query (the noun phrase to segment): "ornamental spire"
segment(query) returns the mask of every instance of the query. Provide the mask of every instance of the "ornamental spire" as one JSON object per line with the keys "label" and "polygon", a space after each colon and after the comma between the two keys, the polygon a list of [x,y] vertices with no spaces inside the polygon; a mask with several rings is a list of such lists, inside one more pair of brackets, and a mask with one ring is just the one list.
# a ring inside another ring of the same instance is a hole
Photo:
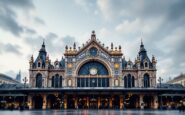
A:
{"label": "ornamental spire", "polygon": [[143,45],[143,41],[141,37],[141,45]]}
{"label": "ornamental spire", "polygon": [[146,52],[146,50],[145,50],[142,38],[141,39],[141,43],[140,48],[140,52]]}
{"label": "ornamental spire", "polygon": [[45,40],[43,38],[43,43],[39,52],[46,52],[45,45]]}

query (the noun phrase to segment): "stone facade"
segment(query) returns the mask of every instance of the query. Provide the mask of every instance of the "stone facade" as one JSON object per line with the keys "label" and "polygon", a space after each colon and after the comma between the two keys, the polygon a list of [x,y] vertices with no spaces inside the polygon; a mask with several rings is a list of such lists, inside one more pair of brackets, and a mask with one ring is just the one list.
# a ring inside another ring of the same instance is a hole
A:
{"label": "stone facade", "polygon": [[32,56],[30,60],[30,70],[29,68],[30,85],[33,87],[48,88],[52,87],[56,88],[65,87],[114,87],[133,88],[131,87],[139,88],[146,87],[144,88],[151,87],[156,87],[156,60],[153,55],[151,60],[150,60],[145,49],[142,40],[141,42],[140,49],[138,54],[133,63],[131,60],[126,61],[123,55],[121,46],[115,47],[112,42],[110,48],[106,47],[98,40],[96,38],[95,32],[93,31],[90,39],[84,44],[82,46],[77,48],[75,42],[72,47],[66,46],[64,55],[65,57],[60,60],[56,60],[53,64],[46,52],[45,43],[43,43],[38,55],[36,59]]}

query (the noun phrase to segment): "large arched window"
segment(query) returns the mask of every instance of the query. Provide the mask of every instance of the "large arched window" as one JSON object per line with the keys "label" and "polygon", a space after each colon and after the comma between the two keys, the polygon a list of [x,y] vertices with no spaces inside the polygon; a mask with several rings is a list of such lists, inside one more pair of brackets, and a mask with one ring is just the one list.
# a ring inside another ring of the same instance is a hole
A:
{"label": "large arched window", "polygon": [[62,76],[60,76],[60,81],[59,79],[60,83],[59,81],[59,87],[62,87]]}
{"label": "large arched window", "polygon": [[42,76],[39,72],[36,76],[36,87],[41,88],[42,86]]}
{"label": "large arched window", "polygon": [[126,89],[128,85],[127,80],[127,76],[125,76],[124,79],[124,86]]}
{"label": "large arched window", "polygon": [[[81,67],[78,72],[79,77],[77,79],[77,87],[109,87],[109,81],[108,74],[109,74],[107,69],[102,63],[95,61],[91,61],[89,62],[88,62],[81,66]],[[86,75],[93,75],[90,77],[86,77],[84,78],[80,76],[84,76]],[[102,78],[103,77],[96,77],[99,75],[106,76]]]}
{"label": "large arched window", "polygon": [[83,65],[82,66],[79,70],[78,75],[92,75],[90,74],[97,75],[108,75],[108,71],[106,67],[101,63],[96,61],[92,61],[88,62]]}
{"label": "large arched window", "polygon": [[54,87],[55,85],[54,86],[55,82],[55,76],[52,76],[52,82],[51,86]]}
{"label": "large arched window", "polygon": [[135,87],[135,81],[134,76],[131,76],[131,74],[128,74],[128,75],[124,77],[124,87],[127,88]]}
{"label": "large arched window", "polygon": [[56,76],[52,76],[52,87],[59,88],[57,87],[62,87],[62,76],[59,77],[59,74],[54,75]]}
{"label": "large arched window", "polygon": [[94,77],[96,78],[77,78],[77,87],[109,87],[109,78],[100,78]]}
{"label": "large arched window", "polygon": [[145,88],[150,87],[150,78],[148,74],[144,74],[144,83],[143,81],[144,85]]}

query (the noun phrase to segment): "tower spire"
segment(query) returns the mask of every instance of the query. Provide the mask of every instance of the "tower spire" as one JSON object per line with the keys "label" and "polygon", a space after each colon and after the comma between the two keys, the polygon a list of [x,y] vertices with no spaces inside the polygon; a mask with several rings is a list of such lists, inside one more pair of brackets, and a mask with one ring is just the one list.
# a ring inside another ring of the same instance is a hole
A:
{"label": "tower spire", "polygon": [[141,36],[141,45],[143,45],[143,41]]}
{"label": "tower spire", "polygon": [[142,38],[141,39],[140,51],[143,50],[145,50]]}
{"label": "tower spire", "polygon": [[42,47],[45,47],[45,39],[43,39],[43,42]]}
{"label": "tower spire", "polygon": [[45,45],[45,40],[43,38],[43,43],[39,52],[46,52]]}

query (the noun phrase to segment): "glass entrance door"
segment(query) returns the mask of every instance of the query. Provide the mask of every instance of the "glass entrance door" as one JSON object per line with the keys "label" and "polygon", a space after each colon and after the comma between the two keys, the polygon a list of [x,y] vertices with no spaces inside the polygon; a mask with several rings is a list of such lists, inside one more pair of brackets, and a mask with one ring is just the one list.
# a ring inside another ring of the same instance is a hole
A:
{"label": "glass entrance door", "polygon": [[91,97],[89,101],[89,108],[92,109],[98,109],[98,99],[94,97]]}

